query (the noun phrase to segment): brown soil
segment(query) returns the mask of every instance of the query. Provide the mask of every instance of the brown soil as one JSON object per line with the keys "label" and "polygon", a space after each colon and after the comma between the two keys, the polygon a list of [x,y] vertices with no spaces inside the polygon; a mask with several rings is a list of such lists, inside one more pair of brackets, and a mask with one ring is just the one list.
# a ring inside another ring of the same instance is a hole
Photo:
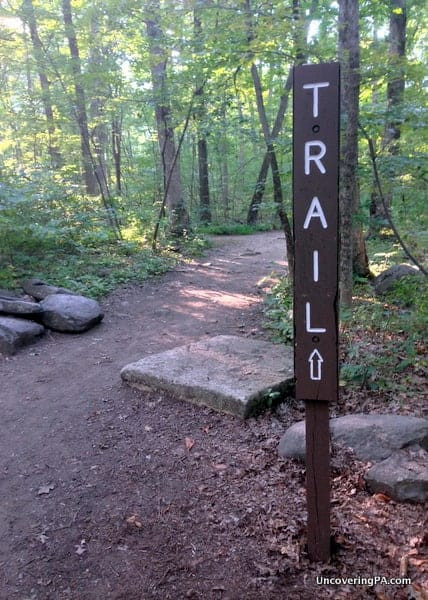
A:
{"label": "brown soil", "polygon": [[[219,239],[202,260],[184,264],[156,281],[122,288],[104,301],[104,323],[83,335],[48,334],[43,341],[0,363],[1,388],[0,461],[0,599],[138,600],[195,598],[230,600],[341,598],[423,598],[424,559],[423,552],[424,507],[397,504],[380,495],[371,496],[363,486],[361,466],[344,451],[333,456],[332,503],[335,552],[329,565],[311,564],[306,556],[304,470],[300,464],[277,459],[278,439],[288,424],[303,417],[302,407],[292,403],[278,412],[245,422],[157,393],[137,393],[120,383],[120,367],[149,354],[220,333],[267,337],[262,328],[263,277],[284,270],[284,242],[279,232]],[[398,576],[401,557],[408,555],[406,569],[413,586],[317,585],[316,577]],[[368,398],[347,397],[331,411],[357,410]]]}

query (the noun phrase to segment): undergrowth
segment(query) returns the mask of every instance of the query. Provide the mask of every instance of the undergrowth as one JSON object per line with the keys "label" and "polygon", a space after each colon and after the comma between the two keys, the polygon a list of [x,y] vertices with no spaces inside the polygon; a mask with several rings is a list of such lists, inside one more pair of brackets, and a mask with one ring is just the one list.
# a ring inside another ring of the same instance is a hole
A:
{"label": "undergrowth", "polygon": [[117,241],[106,221],[105,213],[87,200],[70,196],[66,199],[68,204],[56,202],[57,194],[51,199],[27,191],[20,193],[15,191],[16,197],[7,194],[7,201],[0,196],[0,288],[17,290],[24,279],[34,277],[55,285],[66,287],[77,293],[98,298],[110,292],[121,284],[133,281],[141,281],[164,272],[185,256],[200,254],[207,243],[201,236],[194,235],[178,240],[169,240],[164,226],[161,231],[156,252],[151,251],[152,223],[141,215],[122,223],[122,240]]}
{"label": "undergrowth", "polygon": [[[428,278],[418,279],[406,277],[398,281],[390,292],[381,297],[376,296],[370,283],[361,279],[355,282],[354,290],[353,307],[351,311],[342,308],[340,327],[340,384],[347,387],[371,390],[382,390],[394,392],[405,392],[409,395],[420,393],[425,381],[427,364],[426,357],[426,334],[428,323]],[[274,340],[289,344],[293,341],[292,291],[290,282],[285,278],[278,281],[272,288],[265,301],[266,326],[271,332]]]}
{"label": "undergrowth", "polygon": [[241,223],[226,223],[222,224],[213,224],[200,226],[196,229],[199,234],[224,235],[249,235],[261,231],[269,231],[273,229],[273,226],[269,224],[265,224],[261,223],[253,226]]}

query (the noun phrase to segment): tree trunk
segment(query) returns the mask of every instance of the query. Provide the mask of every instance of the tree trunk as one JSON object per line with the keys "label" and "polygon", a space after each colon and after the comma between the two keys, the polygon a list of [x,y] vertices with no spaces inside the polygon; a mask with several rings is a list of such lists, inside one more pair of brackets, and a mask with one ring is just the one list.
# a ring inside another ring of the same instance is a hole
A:
{"label": "tree trunk", "polygon": [[122,180],[121,163],[122,141],[122,118],[114,117],[112,121],[112,152],[114,164],[115,172],[116,192],[119,197],[122,193]]}
{"label": "tree trunk", "polygon": [[399,152],[399,139],[401,135],[401,120],[398,113],[403,101],[403,97],[405,85],[405,59],[406,37],[406,0],[391,0],[390,5],[391,11],[390,15],[389,34],[389,62],[392,73],[389,78],[387,85],[387,104],[388,110],[391,114],[390,120],[387,122],[384,142],[391,154],[396,156]]}
{"label": "tree trunk", "polygon": [[283,204],[282,187],[277,159],[270,132],[263,100],[261,83],[256,65],[254,62],[251,66],[251,73],[254,85],[258,112],[264,138],[267,148],[267,153],[269,157],[269,163],[271,164],[274,193],[274,199],[277,209],[277,213],[280,219],[283,229],[286,241],[287,256],[289,273],[291,278],[294,268],[294,243],[290,223]]}
{"label": "tree trunk", "polygon": [[99,75],[100,71],[103,67],[103,53],[100,47],[99,22],[99,15],[95,7],[91,15],[91,46],[89,54],[89,72],[91,76],[91,98],[89,107],[92,131],[91,138],[96,159],[94,162],[94,168],[96,172],[96,177],[100,187],[102,195],[106,198],[110,198],[106,157],[108,140],[107,125],[104,118],[104,107],[105,99],[108,95],[108,91],[102,82]]}
{"label": "tree trunk", "polygon": [[[399,141],[401,134],[401,126],[400,109],[402,105],[405,85],[405,64],[406,30],[407,19],[406,12],[406,0],[390,0],[389,41],[389,64],[387,88],[387,120],[381,146],[386,149],[390,156],[395,156],[399,154]],[[372,194],[370,209],[371,227],[371,232],[377,232],[383,224],[388,223],[381,199],[376,189]],[[390,170],[387,174],[384,195],[384,200],[389,209],[392,202],[392,182],[395,176],[394,170]]]}
{"label": "tree trunk", "polygon": [[[256,224],[258,219],[258,210],[263,198],[268,173],[270,164],[270,153],[266,152],[259,172],[247,215],[247,224],[252,225]],[[284,88],[284,91],[280,98],[280,102],[274,125],[270,134],[270,139],[275,140],[281,130],[286,110],[287,110],[289,100],[289,96],[292,86],[292,69],[290,69]]]}
{"label": "tree trunk", "polygon": [[247,225],[255,225],[258,220],[259,209],[263,199],[270,162],[270,155],[267,151],[264,156],[262,165],[259,172],[251,200],[247,215]]}
{"label": "tree trunk", "polygon": [[205,137],[199,137],[197,144],[198,154],[199,189],[200,213],[200,220],[202,224],[208,224],[212,221],[210,206],[209,184],[208,161],[208,157],[207,142]]}
{"label": "tree trunk", "polygon": [[96,195],[99,191],[95,174],[93,161],[90,148],[90,140],[86,107],[85,93],[82,82],[81,64],[76,35],[72,19],[70,0],[61,0],[65,31],[68,42],[71,57],[71,61],[75,92],[75,104],[77,124],[80,132],[81,148],[83,168],[83,174],[86,190],[89,195]]}
{"label": "tree trunk", "polygon": [[[294,32],[293,36],[296,60],[296,64],[303,64],[307,57],[307,43],[306,43],[310,20],[302,16],[302,12],[300,8],[300,0],[293,0],[293,6],[292,10],[293,14]],[[253,194],[247,214],[247,224],[252,225],[256,224],[258,217],[258,210],[263,198],[267,176],[270,164],[270,154],[267,152],[264,157],[257,179]],[[292,67],[289,72],[280,101],[276,117],[270,137],[274,143],[281,130],[285,114],[288,107],[289,97],[293,82]],[[317,0],[313,0],[310,10],[310,16],[315,9],[317,4]]]}
{"label": "tree trunk", "polygon": [[166,50],[163,44],[163,34],[160,24],[160,11],[159,0],[152,0],[146,4],[145,21],[149,43],[151,76],[155,107],[155,115],[163,173],[163,182],[166,193],[166,203],[168,211],[169,223],[171,233],[178,236],[184,235],[190,228],[190,219],[184,201],[182,190],[178,156],[177,157],[174,136],[174,132],[171,122],[171,109],[167,98],[166,57]]}
{"label": "tree trunk", "polygon": [[223,125],[219,135],[218,149],[220,176],[220,202],[223,208],[223,217],[225,221],[229,221],[231,210],[230,211],[229,193],[229,180],[228,157],[228,144],[226,128],[224,125],[226,122],[226,110],[225,103],[223,103],[221,109],[221,121]]}
{"label": "tree trunk", "polygon": [[[294,272],[294,243],[291,226],[286,212],[284,208],[281,181],[277,160],[265,109],[261,83],[256,64],[253,62],[251,65],[251,74],[254,86],[258,114],[264,138],[267,148],[267,152],[272,169],[272,174],[274,193],[274,199],[285,237],[289,276],[292,277]],[[250,4],[250,0],[245,0],[245,7],[247,20],[248,40],[250,46],[253,39],[252,21]],[[249,54],[252,55],[251,48]]]}
{"label": "tree trunk", "polygon": [[63,164],[63,159],[59,150],[56,144],[56,129],[50,91],[50,86],[46,71],[46,66],[42,43],[38,33],[37,21],[32,0],[24,0],[23,5],[23,10],[24,18],[28,25],[30,30],[30,35],[42,93],[42,102],[47,125],[48,139],[48,151],[53,169],[59,169]]}
{"label": "tree trunk", "polygon": [[[197,141],[198,157],[199,191],[199,216],[201,224],[206,224],[210,223],[212,219],[210,205],[208,166],[208,147],[205,133],[203,131],[201,124],[205,111],[204,93],[203,84],[199,78],[195,92],[195,98],[197,102],[197,106],[195,112],[195,118],[197,121],[197,127],[198,143]],[[193,13],[194,21],[194,34],[196,43],[200,52],[203,49],[202,44],[202,25],[198,8],[195,4]]]}
{"label": "tree trunk", "polygon": [[358,127],[360,78],[359,71],[359,0],[339,0],[339,55],[341,64],[342,82],[342,103],[346,124],[342,139],[341,176],[339,197],[341,217],[341,263],[340,270],[341,302],[348,307],[352,306],[353,271],[362,276],[369,276],[368,262],[362,228],[360,224],[354,221],[354,216],[359,208],[359,191],[357,171],[358,163]]}

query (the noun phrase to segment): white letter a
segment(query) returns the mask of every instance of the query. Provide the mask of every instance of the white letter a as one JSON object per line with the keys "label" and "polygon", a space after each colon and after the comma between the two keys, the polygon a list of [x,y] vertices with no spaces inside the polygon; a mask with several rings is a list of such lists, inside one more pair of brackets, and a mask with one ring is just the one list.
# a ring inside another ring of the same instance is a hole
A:
{"label": "white letter a", "polygon": [[303,227],[304,229],[308,229],[310,222],[312,218],[319,218],[324,229],[327,229],[328,225],[323,211],[320,203],[318,197],[313,197],[312,201],[306,216]]}

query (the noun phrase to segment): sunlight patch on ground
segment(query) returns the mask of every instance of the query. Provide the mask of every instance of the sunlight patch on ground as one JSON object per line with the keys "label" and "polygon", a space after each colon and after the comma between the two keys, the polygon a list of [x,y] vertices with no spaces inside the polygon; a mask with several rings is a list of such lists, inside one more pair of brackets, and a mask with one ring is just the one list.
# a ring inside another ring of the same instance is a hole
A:
{"label": "sunlight patch on ground", "polygon": [[231,308],[246,308],[255,302],[260,302],[261,299],[250,296],[237,293],[227,293],[215,291],[207,289],[197,289],[185,288],[180,293],[180,295],[190,299],[186,302],[189,307],[199,308],[208,302],[222,305]]}

